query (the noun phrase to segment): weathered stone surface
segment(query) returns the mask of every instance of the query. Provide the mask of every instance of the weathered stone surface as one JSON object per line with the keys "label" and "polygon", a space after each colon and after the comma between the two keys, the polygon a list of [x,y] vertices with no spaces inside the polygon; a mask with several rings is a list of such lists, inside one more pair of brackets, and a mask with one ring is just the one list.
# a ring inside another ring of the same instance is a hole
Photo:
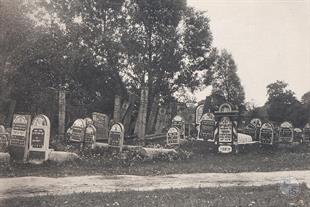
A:
{"label": "weathered stone surface", "polygon": [[60,163],[68,161],[73,161],[79,159],[79,156],[75,153],[60,151],[51,151],[49,155],[49,156],[48,160]]}

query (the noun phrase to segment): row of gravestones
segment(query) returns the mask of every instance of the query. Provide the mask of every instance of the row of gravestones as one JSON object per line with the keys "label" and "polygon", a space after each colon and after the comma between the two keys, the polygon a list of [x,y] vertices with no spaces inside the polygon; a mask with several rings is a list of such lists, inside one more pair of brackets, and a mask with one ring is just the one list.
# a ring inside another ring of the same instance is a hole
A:
{"label": "row of gravestones", "polygon": [[31,123],[31,115],[25,115],[15,114],[13,117],[12,128],[10,132],[6,131],[4,127],[0,125],[0,152],[9,152],[12,159],[18,162],[24,162],[28,159],[31,161],[42,161],[47,160],[49,151],[50,127],[50,122],[49,118],[44,115],[35,116]]}
{"label": "row of gravestones", "polygon": [[119,123],[114,123],[109,131],[109,118],[107,115],[95,112],[92,114],[92,118],[78,119],[74,122],[72,126],[68,129],[67,133],[69,138],[68,141],[73,145],[77,145],[81,149],[90,149],[94,148],[96,143],[99,142],[103,143],[107,142],[111,148],[118,148],[121,152],[124,144],[124,128],[123,124]]}

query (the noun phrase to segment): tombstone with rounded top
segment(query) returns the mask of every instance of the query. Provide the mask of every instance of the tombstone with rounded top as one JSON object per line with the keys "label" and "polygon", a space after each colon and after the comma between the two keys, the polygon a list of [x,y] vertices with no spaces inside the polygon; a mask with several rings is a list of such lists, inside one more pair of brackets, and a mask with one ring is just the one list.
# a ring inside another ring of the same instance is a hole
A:
{"label": "tombstone with rounded top", "polygon": [[287,122],[283,122],[280,126],[279,133],[279,143],[283,143],[287,144],[288,143],[292,143],[294,138],[294,136],[293,125],[291,123]]}
{"label": "tombstone with rounded top", "polygon": [[215,116],[211,113],[207,113],[203,115],[200,121],[198,136],[199,139],[208,140],[212,140],[214,139],[215,121]]}
{"label": "tombstone with rounded top", "polygon": [[86,123],[84,119],[77,119],[73,124],[71,128],[72,129],[72,133],[70,137],[70,142],[80,143],[84,142],[84,137],[85,133]]}
{"label": "tombstone with rounded top", "polygon": [[87,117],[85,118],[84,119],[84,120],[86,124],[86,126],[91,125],[93,125],[93,120],[91,118]]}
{"label": "tombstone with rounded top", "polygon": [[9,152],[11,156],[15,161],[20,162],[25,162],[28,156],[29,148],[28,149],[29,139],[29,133],[30,127],[31,117],[32,116],[28,115],[15,114],[13,118],[11,134],[11,137],[9,143]]}
{"label": "tombstone with rounded top", "polygon": [[48,159],[49,149],[50,134],[50,130],[51,126],[49,118],[46,116],[41,114],[35,117],[32,122],[30,132],[30,139],[29,156],[29,160],[31,161],[35,161],[42,162]]}
{"label": "tombstone with rounded top", "polygon": [[93,149],[95,145],[96,129],[93,125],[88,125],[86,128],[85,132],[84,147],[90,149],[88,148],[92,148]]}
{"label": "tombstone with rounded top", "polygon": [[174,117],[172,121],[172,127],[175,127],[179,129],[180,137],[182,139],[186,138],[185,137],[185,122],[183,118],[184,117],[182,117],[179,115],[178,115]]}
{"label": "tombstone with rounded top", "polygon": [[108,142],[110,147],[115,148],[119,148],[120,152],[122,151],[124,139],[124,128],[123,124],[119,123],[115,123],[111,128],[109,135],[109,142]]}
{"label": "tombstone with rounded top", "polygon": [[0,152],[7,152],[8,148],[9,137],[9,133],[7,133],[5,127],[2,125],[0,125]]}
{"label": "tombstone with rounded top", "polygon": [[272,145],[274,142],[274,128],[272,124],[268,122],[263,124],[260,130],[259,143],[262,144]]}
{"label": "tombstone with rounded top", "polygon": [[195,114],[195,118],[196,124],[200,124],[200,121],[203,115],[203,112],[204,106],[205,105],[201,104],[197,106],[196,109]]}
{"label": "tombstone with rounded top", "polygon": [[168,130],[167,135],[167,145],[170,146],[179,145],[180,143],[180,136],[179,129],[176,127],[172,127]]}

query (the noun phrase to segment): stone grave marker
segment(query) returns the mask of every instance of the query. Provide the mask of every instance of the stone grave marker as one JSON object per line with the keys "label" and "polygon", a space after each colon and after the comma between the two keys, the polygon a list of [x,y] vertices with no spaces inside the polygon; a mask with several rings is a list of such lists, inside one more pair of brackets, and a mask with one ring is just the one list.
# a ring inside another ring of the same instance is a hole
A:
{"label": "stone grave marker", "polygon": [[84,147],[90,149],[90,148],[93,149],[95,145],[96,132],[96,128],[92,125],[88,125],[86,128],[85,132]]}
{"label": "stone grave marker", "polygon": [[77,119],[73,124],[71,128],[72,128],[72,133],[70,137],[70,140],[68,141],[78,143],[82,143],[84,142],[84,138],[86,126],[86,123],[84,119]]}
{"label": "stone grave marker", "polygon": [[272,124],[270,123],[264,123],[261,128],[260,130],[259,143],[262,144],[272,145],[274,141],[274,128]]}
{"label": "stone grave marker", "polygon": [[172,127],[175,127],[179,129],[180,137],[180,139],[185,139],[185,122],[183,118],[180,116],[178,115],[174,117],[172,121]]}
{"label": "stone grave marker", "polygon": [[195,122],[196,124],[200,124],[200,121],[203,115],[204,104],[201,104],[196,107],[195,116]]}
{"label": "stone grave marker", "polygon": [[310,123],[307,123],[303,129],[303,142],[305,143],[309,143],[310,141]]}
{"label": "stone grave marker", "polygon": [[111,128],[109,136],[109,142],[108,142],[110,147],[115,148],[119,148],[120,152],[122,151],[124,139],[124,126],[120,123],[115,123]]}
{"label": "stone grave marker", "polygon": [[298,128],[295,128],[294,131],[294,141],[301,143],[303,142],[303,133],[302,129]]}
{"label": "stone grave marker", "polygon": [[215,122],[215,118],[213,114],[211,113],[207,113],[203,115],[200,121],[199,131],[198,133],[198,137],[199,139],[208,140],[213,140],[214,138]]}
{"label": "stone grave marker", "polygon": [[233,143],[233,124],[229,117],[222,117],[222,118],[219,123],[218,130],[218,141],[220,146],[218,147],[219,152],[224,153],[228,153],[232,152],[232,146],[231,146]]}
{"label": "stone grave marker", "polygon": [[18,162],[25,162],[27,159],[29,148],[28,149],[29,141],[29,132],[30,128],[31,116],[29,115],[25,115],[15,114],[13,117],[12,127],[10,143],[9,144],[9,152],[12,158]]}
{"label": "stone grave marker", "polygon": [[180,136],[179,129],[175,127],[172,127],[168,130],[167,135],[167,145],[170,146],[179,145],[180,143]]}
{"label": "stone grave marker", "polygon": [[253,140],[254,140],[258,141],[259,137],[260,127],[261,129],[262,124],[261,120],[256,118],[255,118],[251,120],[249,124],[245,127],[244,133],[251,136]]}
{"label": "stone grave marker", "polygon": [[49,148],[50,134],[51,126],[50,121],[48,117],[44,115],[37,115],[33,120],[31,125],[30,134],[29,160],[32,161],[37,161],[42,162],[47,160],[48,158]]}
{"label": "stone grave marker", "polygon": [[288,122],[284,122],[280,125],[279,134],[279,143],[292,143],[294,138],[294,133],[292,124]]}
{"label": "stone grave marker", "polygon": [[7,133],[5,127],[2,125],[0,125],[0,152],[7,152],[8,148],[9,137],[9,133]]}
{"label": "stone grave marker", "polygon": [[93,125],[95,126],[96,130],[96,142],[108,142],[109,132],[109,117],[105,114],[100,113],[96,112],[93,112],[92,115]]}

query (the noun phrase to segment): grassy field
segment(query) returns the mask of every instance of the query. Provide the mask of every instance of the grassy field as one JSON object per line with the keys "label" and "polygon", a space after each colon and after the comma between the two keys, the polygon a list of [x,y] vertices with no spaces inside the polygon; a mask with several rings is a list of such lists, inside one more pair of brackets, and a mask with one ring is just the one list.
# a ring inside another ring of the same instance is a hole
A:
{"label": "grassy field", "polygon": [[275,186],[253,187],[241,187],[221,188],[213,189],[209,188],[195,189],[180,189],[162,190],[146,192],[126,192],[104,193],[85,193],[60,196],[43,196],[31,198],[17,198],[6,200],[4,201],[3,206],[8,207],[54,207],[58,206],[65,207],[105,207],[118,206],[125,207],[142,206],[146,207],[163,206],[173,206],[180,207],[184,206],[189,207],[193,206],[197,207],[201,206],[202,207],[216,206],[223,207],[266,207],[270,206],[275,207],[279,207],[294,206],[288,203],[295,203],[295,206],[310,206],[310,191],[303,186],[301,186],[301,192],[299,196],[294,198],[290,198],[280,193],[279,186],[273,185]]}
{"label": "grassy field", "polygon": [[48,162],[41,165],[21,164],[13,163],[0,165],[0,177],[25,176],[53,176],[92,175],[130,174],[139,175],[157,175],[177,173],[193,173],[216,172],[236,172],[259,171],[297,170],[310,170],[310,152],[308,148],[303,147],[299,147],[291,149],[254,149],[238,154],[219,154],[211,152],[206,144],[190,142],[179,149],[180,155],[176,156],[165,156],[152,160],[145,159],[138,154],[128,153],[124,153],[120,155],[112,155],[106,152],[96,152],[92,154],[85,154],[80,160],[59,164]]}

